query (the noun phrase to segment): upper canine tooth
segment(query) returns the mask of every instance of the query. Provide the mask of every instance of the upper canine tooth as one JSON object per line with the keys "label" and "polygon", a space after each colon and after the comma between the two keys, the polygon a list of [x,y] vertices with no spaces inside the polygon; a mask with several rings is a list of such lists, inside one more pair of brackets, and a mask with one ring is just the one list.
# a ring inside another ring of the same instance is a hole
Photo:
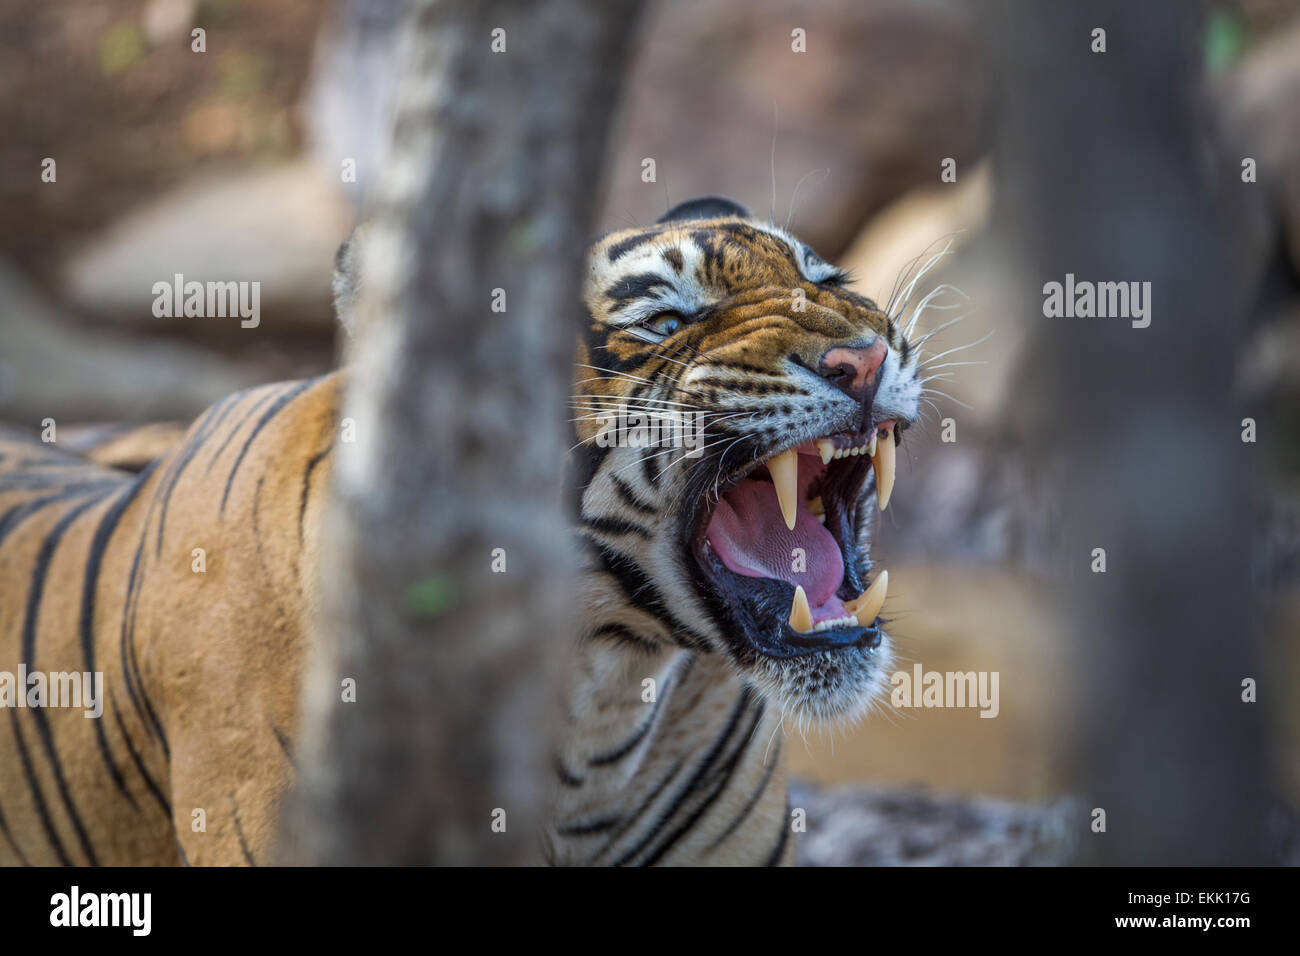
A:
{"label": "upper canine tooth", "polygon": [[856,599],[845,604],[846,609],[853,613],[859,625],[867,627],[871,626],[882,607],[887,594],[888,582],[888,570],[882,570],[880,574],[863,595]]}
{"label": "upper canine tooth", "polygon": [[819,440],[816,444],[822,459],[824,465],[828,464],[835,452],[834,444],[828,440]]}
{"label": "upper canine tooth", "polygon": [[810,607],[804,589],[797,585],[794,594],[789,622],[791,627],[797,632],[806,633],[812,630],[813,624]]}
{"label": "upper canine tooth", "polygon": [[885,433],[883,439],[879,442],[877,452],[872,458],[875,474],[879,509],[883,511],[887,507],[894,484],[896,467],[895,444],[892,430]]}
{"label": "upper canine tooth", "polygon": [[793,530],[796,525],[798,489],[798,471],[797,452],[793,449],[789,449],[768,460],[767,467],[772,478],[781,512],[788,529]]}

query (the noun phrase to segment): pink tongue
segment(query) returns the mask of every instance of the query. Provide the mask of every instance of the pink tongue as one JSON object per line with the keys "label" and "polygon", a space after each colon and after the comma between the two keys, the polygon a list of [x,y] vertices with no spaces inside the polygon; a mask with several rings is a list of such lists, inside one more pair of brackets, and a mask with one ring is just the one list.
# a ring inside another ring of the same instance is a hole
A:
{"label": "pink tongue", "polygon": [[[770,482],[746,479],[728,491],[718,505],[707,528],[707,539],[723,562],[732,572],[747,576],[779,579],[803,587],[814,609],[832,597],[843,577],[843,563],[839,547],[830,533],[803,504],[798,508],[795,529],[788,529],[782,516],[774,487]],[[803,549],[802,561],[794,549]]]}

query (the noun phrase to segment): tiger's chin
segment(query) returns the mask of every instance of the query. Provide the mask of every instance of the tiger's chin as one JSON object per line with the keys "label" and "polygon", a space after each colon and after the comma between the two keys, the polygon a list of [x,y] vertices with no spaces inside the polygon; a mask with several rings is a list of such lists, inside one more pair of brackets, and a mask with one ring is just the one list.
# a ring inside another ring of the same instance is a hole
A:
{"label": "tiger's chin", "polygon": [[[853,721],[868,713],[886,687],[894,655],[880,615],[888,587],[888,572],[871,573],[871,564],[859,542],[873,500],[886,504],[893,485],[897,428],[892,420],[875,425],[865,433],[838,433],[803,442],[717,479],[715,495],[701,495],[688,524],[688,549],[703,580],[706,599],[730,645],[731,655],[755,686],[796,720],[831,723]],[[868,480],[874,476],[875,497],[868,493]]]}

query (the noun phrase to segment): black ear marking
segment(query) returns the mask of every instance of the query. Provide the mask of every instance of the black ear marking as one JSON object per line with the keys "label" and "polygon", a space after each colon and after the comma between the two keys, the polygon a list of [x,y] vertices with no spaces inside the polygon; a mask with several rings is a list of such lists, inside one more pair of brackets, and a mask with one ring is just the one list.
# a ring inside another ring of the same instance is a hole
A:
{"label": "black ear marking", "polygon": [[710,196],[686,201],[675,206],[657,220],[660,224],[674,221],[728,217],[750,218],[749,211],[734,201],[724,197]]}

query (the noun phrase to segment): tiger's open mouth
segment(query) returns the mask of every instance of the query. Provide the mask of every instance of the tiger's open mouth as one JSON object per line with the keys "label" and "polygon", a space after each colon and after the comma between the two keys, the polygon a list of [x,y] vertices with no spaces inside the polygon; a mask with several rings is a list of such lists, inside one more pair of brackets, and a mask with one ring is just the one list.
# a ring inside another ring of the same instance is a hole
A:
{"label": "tiger's open mouth", "polygon": [[707,498],[698,505],[690,526],[690,549],[713,592],[718,611],[730,617],[748,639],[754,653],[783,658],[848,647],[871,648],[881,641],[879,613],[886,597],[887,573],[883,571],[868,583],[864,556],[858,552],[859,505],[868,478],[873,472],[881,511],[887,505],[894,481],[898,429],[894,421],[875,423],[867,434],[836,433],[805,442],[722,478],[718,499]]}

